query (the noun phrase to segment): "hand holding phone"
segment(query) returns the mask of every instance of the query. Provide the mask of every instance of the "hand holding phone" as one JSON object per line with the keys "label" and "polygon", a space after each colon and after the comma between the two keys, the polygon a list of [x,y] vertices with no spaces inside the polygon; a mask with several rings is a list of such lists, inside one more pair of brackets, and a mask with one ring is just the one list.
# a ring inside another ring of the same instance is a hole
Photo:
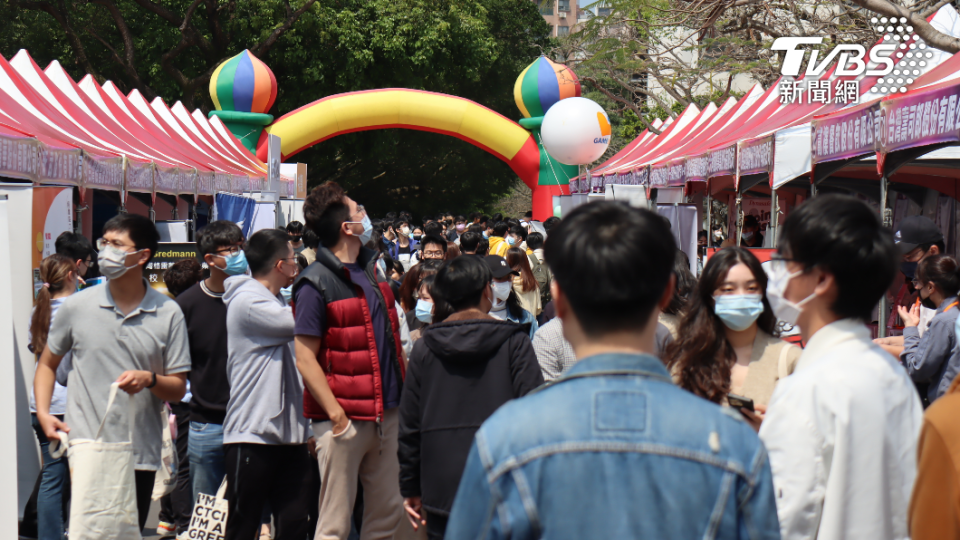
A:
{"label": "hand holding phone", "polygon": [[733,408],[737,410],[746,409],[752,412],[755,410],[753,400],[749,398],[730,393],[727,396],[728,404]]}

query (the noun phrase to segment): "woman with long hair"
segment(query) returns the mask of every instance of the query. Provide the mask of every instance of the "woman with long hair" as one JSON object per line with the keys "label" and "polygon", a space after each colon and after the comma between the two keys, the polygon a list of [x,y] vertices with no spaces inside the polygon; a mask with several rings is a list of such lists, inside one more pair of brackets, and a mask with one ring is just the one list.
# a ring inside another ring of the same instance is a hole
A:
{"label": "woman with long hair", "polygon": [[412,325],[415,320],[417,323],[414,329],[410,329],[410,341],[415,342],[421,338],[423,330],[435,321],[434,316],[435,312],[433,292],[433,284],[437,273],[431,273],[420,280],[420,285],[417,291],[416,299],[416,305],[414,311],[414,318],[409,320],[408,325]]}
{"label": "woman with long hair", "polygon": [[[69,470],[66,456],[54,460],[49,453],[50,443],[37,419],[34,395],[31,389],[30,407],[33,425],[40,447],[43,461],[37,501],[38,540],[61,540],[64,536],[66,522],[69,512],[64,512],[64,496],[69,493]],[[78,271],[74,262],[66,256],[54,254],[41,261],[39,272],[42,285],[36,296],[29,329],[29,347],[38,359],[46,346],[49,330],[59,308],[67,297],[76,292],[78,285]],[[69,351],[60,363],[49,412],[63,422],[67,401],[66,379],[70,370],[71,360]]]}
{"label": "woman with long hair", "polygon": [[[926,407],[946,392],[960,371],[960,350],[957,346],[955,327],[960,311],[958,304],[958,292],[960,288],[960,264],[952,257],[944,255],[935,255],[924,258],[918,266],[913,284],[919,293],[919,303],[911,308],[897,307],[904,322],[904,349],[901,356],[908,373],[916,383],[927,383],[927,393],[921,396]],[[920,305],[937,311],[921,338],[918,331]]]}
{"label": "woman with long hair", "polygon": [[412,267],[405,276],[403,284],[400,289],[401,303],[405,313],[404,315],[408,329],[411,334],[411,344],[414,340],[413,332],[421,329],[425,324],[418,318],[416,310],[419,301],[422,285],[425,279],[436,274],[443,262],[442,260],[435,260],[431,259],[420,262]]}
{"label": "woman with long hair", "polygon": [[715,403],[724,404],[728,394],[736,394],[753,400],[759,411],[764,411],[778,380],[792,372],[801,353],[800,348],[777,338],[775,317],[766,298],[767,277],[756,257],[745,248],[732,247],[719,250],[705,265],[698,285],[688,301],[685,313],[681,319],[678,334],[682,337],[668,346],[664,355],[664,361],[673,374],[679,386]]}
{"label": "woman with long hair", "polygon": [[513,271],[520,274],[513,277],[513,290],[517,294],[521,307],[536,317],[542,312],[539,287],[530,265],[529,258],[524,250],[518,247],[512,247],[507,250],[505,259]]}

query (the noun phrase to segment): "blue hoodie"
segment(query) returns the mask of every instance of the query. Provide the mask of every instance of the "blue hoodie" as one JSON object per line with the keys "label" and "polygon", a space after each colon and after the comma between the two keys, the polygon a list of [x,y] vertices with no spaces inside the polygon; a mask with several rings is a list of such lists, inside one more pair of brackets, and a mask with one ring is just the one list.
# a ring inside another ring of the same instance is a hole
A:
{"label": "blue hoodie", "polygon": [[294,319],[292,308],[279,296],[275,296],[259,282],[246,274],[226,279],[223,300],[227,307],[228,356],[227,373],[230,385],[230,395],[223,427],[224,444],[239,443],[272,444],[305,444],[309,437],[309,427],[303,413],[303,384],[296,365],[293,351]]}

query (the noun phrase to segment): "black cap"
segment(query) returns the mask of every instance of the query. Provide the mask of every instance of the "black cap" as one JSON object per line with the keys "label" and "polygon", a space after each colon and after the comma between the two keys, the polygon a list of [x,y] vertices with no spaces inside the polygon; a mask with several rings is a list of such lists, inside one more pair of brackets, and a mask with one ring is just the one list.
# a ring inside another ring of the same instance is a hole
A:
{"label": "black cap", "polygon": [[894,238],[901,255],[905,255],[919,246],[926,244],[933,244],[945,240],[941,232],[933,221],[923,216],[910,216],[901,220],[899,227],[895,234]]}
{"label": "black cap", "polygon": [[484,259],[484,261],[488,266],[494,279],[498,279],[512,273],[519,276],[519,272],[513,271],[504,258],[496,255],[487,255]]}

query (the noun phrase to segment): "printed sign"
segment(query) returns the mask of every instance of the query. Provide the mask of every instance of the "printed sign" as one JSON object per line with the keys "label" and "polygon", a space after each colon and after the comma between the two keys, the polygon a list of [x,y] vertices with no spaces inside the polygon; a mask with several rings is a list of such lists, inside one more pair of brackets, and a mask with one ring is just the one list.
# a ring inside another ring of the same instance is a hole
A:
{"label": "printed sign", "polygon": [[[146,266],[145,277],[151,286],[158,291],[172,298],[172,294],[168,291],[163,276],[164,272],[174,264],[184,259],[199,259],[196,243],[167,243],[163,242],[158,245],[158,251]],[[208,267],[205,262],[200,261],[202,267],[205,271]]]}
{"label": "printed sign", "polygon": [[702,154],[700,155],[686,158],[685,181],[694,181],[705,182],[709,176],[709,164],[710,158],[709,154]]}
{"label": "printed sign", "polygon": [[186,536],[190,540],[224,540],[228,513],[228,502],[224,499],[199,492]]}
{"label": "printed sign", "polygon": [[960,108],[957,103],[960,92],[960,85],[951,85],[894,99],[882,101],[880,106],[882,113],[877,129],[879,137],[879,146],[884,153],[944,142],[958,142],[958,129],[960,129]]}
{"label": "printed sign", "polygon": [[709,177],[724,176],[734,175],[736,172],[736,154],[737,148],[736,144],[732,144],[726,147],[712,150],[709,152],[708,173]]}
{"label": "printed sign", "polygon": [[851,158],[871,153],[876,150],[876,141],[883,122],[880,102],[853,108],[847,111],[811,120],[812,130],[811,138],[813,163],[820,163]]}
{"label": "printed sign", "polygon": [[771,171],[773,150],[773,135],[751,140],[740,144],[740,161],[739,159],[740,176],[744,176],[754,174],[767,173]]}

